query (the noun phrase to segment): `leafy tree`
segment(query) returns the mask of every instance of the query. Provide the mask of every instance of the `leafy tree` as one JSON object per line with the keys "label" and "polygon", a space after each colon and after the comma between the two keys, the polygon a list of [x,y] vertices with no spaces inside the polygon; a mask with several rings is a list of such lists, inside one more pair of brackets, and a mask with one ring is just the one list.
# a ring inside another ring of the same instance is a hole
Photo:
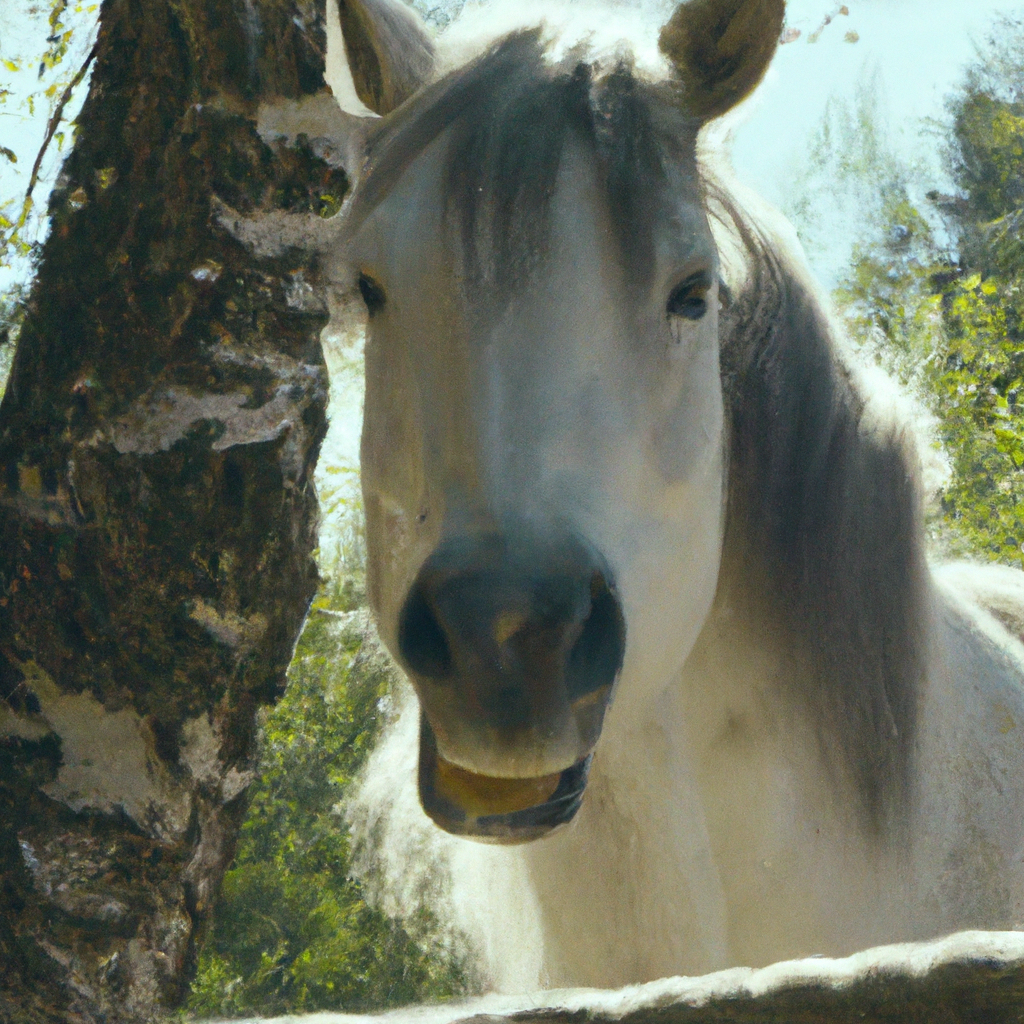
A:
{"label": "leafy tree", "polygon": [[929,192],[930,210],[915,206],[898,180],[881,189],[882,209],[873,235],[855,249],[850,271],[835,295],[854,337],[870,347],[876,358],[922,398],[938,418],[938,436],[949,458],[951,475],[942,493],[933,527],[941,546],[950,554],[978,554],[1019,566],[1024,542],[1024,411],[1017,400],[1024,388],[1024,250],[1020,231],[1024,212],[1024,19],[1005,17],[997,21],[988,44],[948,103],[950,119],[945,141],[948,169],[957,191],[952,195]]}
{"label": "leafy tree", "polygon": [[[205,947],[201,951],[190,1006],[195,1013],[265,1013],[329,1009],[364,1010],[445,997],[466,991],[473,984],[466,954],[456,937],[440,932],[426,908],[404,921],[393,921],[364,903],[361,884],[349,876],[348,829],[335,809],[386,719],[392,667],[376,640],[366,612],[361,515],[353,496],[358,486],[357,470],[328,465],[321,483],[321,513],[327,529],[319,561],[325,578],[297,647],[284,700],[260,716],[263,739],[260,777],[251,790],[251,804]],[[53,184],[43,157],[63,150],[73,94],[92,64],[96,6],[49,0],[28,12],[46,23],[47,43],[36,61],[0,48],[0,75],[21,76],[19,89],[0,87],[0,106],[22,105],[45,118],[45,139],[36,155],[0,146],[0,166],[25,168],[18,195],[5,181],[0,196],[0,270],[15,278],[32,276],[47,224],[32,194]],[[26,309],[27,287],[17,284],[0,295],[0,389],[2,393]],[[97,191],[106,193],[114,183],[104,169],[94,175]],[[81,188],[69,198],[75,210],[89,198]]]}
{"label": "leafy tree", "polygon": [[[968,69],[963,83],[947,104],[952,120],[947,146],[947,161],[958,194],[946,205],[954,221],[958,244],[964,257],[974,265],[985,265],[986,270],[999,242],[1015,235],[1019,244],[1019,224],[1012,220],[1024,205],[1024,18],[1018,15],[998,17],[978,61]],[[1010,265],[1003,264],[1002,270],[1013,269],[1013,258]],[[1021,261],[1017,251],[1016,266]]]}
{"label": "leafy tree", "polygon": [[[105,0],[76,140],[47,206],[53,222],[19,329],[18,350],[0,408],[0,460],[5,465],[0,506],[0,694],[8,719],[45,719],[43,739],[17,725],[0,736],[0,977],[0,1018],[22,1020],[151,1020],[186,995],[196,936],[204,927],[235,846],[254,749],[257,707],[277,699],[319,576],[313,556],[317,510],[311,467],[326,427],[327,376],[319,339],[326,320],[319,264],[305,252],[256,253],[237,241],[215,215],[218,200],[251,216],[324,212],[347,187],[346,176],[302,139],[265,141],[258,132],[259,102],[270,97],[298,100],[322,88],[323,6],[302,0],[254,0],[239,7],[224,0]],[[101,766],[133,758],[119,735],[91,729],[81,715],[56,715],[48,709],[73,698],[94,702],[111,715],[137,715],[151,794],[137,801],[136,773],[109,773]],[[84,794],[52,787],[79,743],[100,782]],[[167,413],[175,422],[169,433],[152,432]]]}
{"label": "leafy tree", "polygon": [[898,154],[894,146],[893,133],[884,119],[880,77],[875,74],[861,81],[850,100],[834,96],[828,99],[821,120],[809,140],[805,162],[794,172],[794,183],[784,210],[799,232],[801,240],[819,275],[835,281],[845,271],[848,257],[836,243],[837,238],[857,237],[864,225],[885,223],[890,206],[901,200],[910,201],[914,186],[928,175],[920,156],[907,157],[908,146],[901,140]]}

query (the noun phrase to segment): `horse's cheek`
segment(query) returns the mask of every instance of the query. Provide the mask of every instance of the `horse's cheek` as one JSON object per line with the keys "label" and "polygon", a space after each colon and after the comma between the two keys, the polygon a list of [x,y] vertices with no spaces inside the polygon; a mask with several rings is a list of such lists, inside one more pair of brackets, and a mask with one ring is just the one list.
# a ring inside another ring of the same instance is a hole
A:
{"label": "horse's cheek", "polygon": [[368,596],[385,643],[393,643],[400,604],[420,565],[435,544],[438,516],[427,511],[421,432],[408,363],[392,345],[389,349],[372,338],[367,347],[366,360],[367,389],[361,451],[361,479],[366,520]]}
{"label": "horse's cheek", "polygon": [[[722,402],[717,373],[696,375],[690,386],[680,391],[673,413],[656,419],[646,446],[638,446],[616,489],[622,498],[604,546],[617,574],[628,628],[625,661],[609,727],[623,726],[645,717],[653,703],[678,674],[693,647],[709,613],[717,587],[723,531],[725,478]],[[717,362],[709,357],[712,371]]]}
{"label": "horse's cheek", "polygon": [[718,584],[722,537],[721,466],[713,461],[705,467],[701,478],[677,485],[666,496],[666,503],[680,520],[687,519],[686,531],[671,534],[669,508],[665,517],[643,542],[635,544],[620,578],[627,633],[626,653],[614,709],[616,726],[636,724],[649,714],[654,702],[674,682],[694,647],[711,610]]}
{"label": "horse's cheek", "polygon": [[688,374],[674,384],[667,397],[664,411],[654,419],[649,438],[650,458],[656,474],[667,489],[706,474],[708,465],[718,464],[723,441],[724,409],[719,373],[717,345],[706,344],[693,357]]}

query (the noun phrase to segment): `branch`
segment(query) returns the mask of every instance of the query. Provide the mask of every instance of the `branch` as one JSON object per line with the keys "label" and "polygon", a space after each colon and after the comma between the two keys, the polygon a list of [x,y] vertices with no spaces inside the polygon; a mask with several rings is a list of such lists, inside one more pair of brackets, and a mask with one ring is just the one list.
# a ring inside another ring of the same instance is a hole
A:
{"label": "branch", "polygon": [[37,183],[42,160],[62,120],[63,112],[73,93],[84,77],[98,50],[98,40],[94,44],[82,65],[64,91],[48,123],[46,133],[41,147],[37,154],[30,176],[30,180],[25,196],[24,206],[26,211],[31,202],[31,195]]}

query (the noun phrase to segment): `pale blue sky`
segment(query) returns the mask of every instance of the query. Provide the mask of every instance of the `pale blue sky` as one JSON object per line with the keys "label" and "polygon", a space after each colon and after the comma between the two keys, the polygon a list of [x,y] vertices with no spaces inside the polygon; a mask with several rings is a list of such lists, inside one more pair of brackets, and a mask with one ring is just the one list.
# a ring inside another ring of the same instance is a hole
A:
{"label": "pale blue sky", "polygon": [[[813,45],[806,39],[822,23],[823,15],[840,6],[828,0],[788,0],[787,24],[802,31],[801,38],[780,48],[767,77],[754,98],[749,121],[737,134],[733,160],[738,170],[774,202],[785,193],[791,161],[800,159],[802,143],[820,118],[829,94],[851,96],[858,80],[878,69],[891,125],[916,135],[917,122],[927,116],[942,116],[943,99],[974,54],[974,42],[984,40],[996,12],[1024,11],[1024,4],[1001,0],[846,0],[850,15],[836,17]],[[844,35],[852,30],[860,36],[856,43],[844,42]]]}
{"label": "pale blue sky", "polygon": [[[43,140],[51,111],[51,101],[44,96],[45,89],[62,77],[68,81],[81,65],[91,46],[98,0],[72,0],[65,21],[70,26],[77,26],[66,57],[60,66],[39,76],[38,61],[46,46],[46,38],[50,33],[47,18],[49,5],[31,0],[0,0],[0,90],[9,90],[10,94],[0,106],[0,145],[13,151],[18,158],[15,165],[0,155],[0,204],[14,201],[1,209],[8,218],[15,219],[19,213],[33,163]],[[36,205],[44,207],[62,158],[55,142],[49,149],[41,169],[41,181],[35,192]],[[71,118],[76,115],[84,97],[87,83],[82,84],[64,112]],[[24,270],[19,274],[0,268],[0,290],[7,288]],[[68,125],[61,126],[70,142]],[[13,70],[4,62],[13,62],[19,70]]]}
{"label": "pale blue sky", "polygon": [[[944,100],[975,55],[975,44],[984,42],[996,13],[1024,13],[1024,3],[1000,0],[846,0],[849,16],[836,16],[813,44],[806,40],[840,4],[829,0],[788,0],[787,24],[802,33],[798,39],[780,48],[766,79],[750,102],[734,135],[733,164],[739,177],[778,207],[789,206],[800,170],[805,167],[808,140],[821,119],[829,96],[852,99],[858,85],[876,77],[881,114],[888,126],[891,146],[899,154],[931,163],[932,185],[944,186],[937,138],[922,136],[923,120],[944,118]],[[836,218],[833,231],[824,237],[825,249],[809,253],[817,275],[828,288],[837,282],[858,229],[864,230],[852,210]],[[847,32],[857,33],[856,44],[843,40]]]}

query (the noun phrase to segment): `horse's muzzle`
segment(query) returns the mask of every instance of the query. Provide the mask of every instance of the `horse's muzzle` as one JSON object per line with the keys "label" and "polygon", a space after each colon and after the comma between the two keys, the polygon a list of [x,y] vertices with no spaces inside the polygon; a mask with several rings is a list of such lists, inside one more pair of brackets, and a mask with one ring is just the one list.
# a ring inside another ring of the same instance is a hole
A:
{"label": "horse's muzzle", "polygon": [[399,624],[398,653],[419,695],[422,711],[419,781],[422,806],[438,825],[456,834],[502,843],[533,840],[571,819],[581,804],[589,763],[624,655],[625,623],[608,567],[592,547],[568,532],[540,535],[523,527],[514,531],[450,537],[426,560],[403,606]]}

